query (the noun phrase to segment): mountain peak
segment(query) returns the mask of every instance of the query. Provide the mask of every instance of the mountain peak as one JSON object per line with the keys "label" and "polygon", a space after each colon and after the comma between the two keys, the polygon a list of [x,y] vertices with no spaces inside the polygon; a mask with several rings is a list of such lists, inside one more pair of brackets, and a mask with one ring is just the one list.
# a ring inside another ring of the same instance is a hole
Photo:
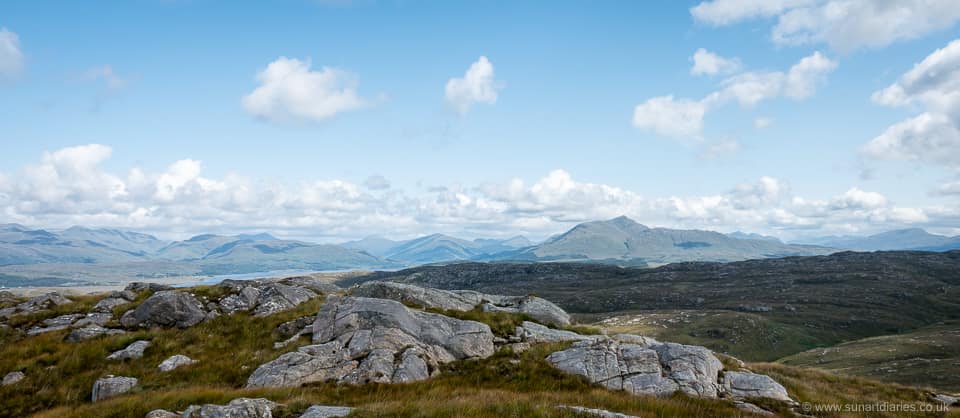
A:
{"label": "mountain peak", "polygon": [[639,223],[628,217],[622,214],[621,216],[605,221],[621,229],[629,228],[633,228],[650,229],[644,225]]}

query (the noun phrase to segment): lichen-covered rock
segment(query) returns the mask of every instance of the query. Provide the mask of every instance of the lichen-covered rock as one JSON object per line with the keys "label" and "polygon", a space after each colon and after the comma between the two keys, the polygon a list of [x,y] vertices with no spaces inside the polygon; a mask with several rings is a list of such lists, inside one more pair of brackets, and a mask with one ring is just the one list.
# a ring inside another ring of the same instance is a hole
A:
{"label": "lichen-covered rock", "polygon": [[83,341],[105,335],[116,335],[125,333],[125,330],[107,328],[97,325],[90,325],[85,327],[72,330],[67,336],[66,341],[71,342],[76,342]]}
{"label": "lichen-covered rock", "polygon": [[97,380],[93,386],[91,398],[94,402],[114,397],[130,391],[136,387],[138,383],[138,379],[131,377],[112,376],[112,375]]}
{"label": "lichen-covered rock", "polygon": [[353,410],[354,408],[338,406],[328,406],[314,405],[307,409],[299,418],[339,418],[348,416]]}
{"label": "lichen-covered rock", "polygon": [[37,335],[45,333],[57,331],[69,328],[75,322],[80,318],[84,316],[83,314],[68,314],[52,318],[49,318],[42,321],[43,326],[36,326],[27,330],[27,335]]}
{"label": "lichen-covered rock", "polygon": [[182,416],[184,418],[272,418],[272,410],[276,408],[277,404],[267,399],[261,398],[239,398],[230,401],[227,405],[220,405],[208,404],[200,406],[192,405],[185,410]]}
{"label": "lichen-covered rock", "polygon": [[591,341],[602,337],[594,336],[583,335],[570,331],[553,329],[540,324],[524,321],[521,325],[516,328],[516,334],[523,342],[532,343],[558,342],[573,341]]}
{"label": "lichen-covered rock", "polygon": [[713,398],[719,394],[718,376],[724,365],[713,354],[709,349],[699,346],[694,346],[672,343],[663,343],[649,347],[658,352],[660,361],[664,368],[670,371],[670,378],[679,385],[679,390],[689,395]]}
{"label": "lichen-covered rock", "polygon": [[333,283],[315,277],[305,276],[295,276],[282,279],[280,282],[287,285],[303,287],[319,294],[333,294],[343,289]]}
{"label": "lichen-covered rock", "polygon": [[73,326],[81,327],[91,325],[105,326],[109,321],[113,319],[113,315],[110,313],[93,312],[89,313],[76,321]]}
{"label": "lichen-covered rock", "polygon": [[596,416],[602,418],[640,418],[636,416],[613,412],[607,410],[588,408],[580,406],[576,406],[558,405],[557,409],[573,411],[579,414]]}
{"label": "lichen-covered rock", "polygon": [[612,390],[624,390],[633,394],[666,395],[679,390],[679,384],[671,375],[670,370],[662,367],[657,351],[634,344],[625,344],[609,339],[592,341],[583,341],[576,343],[569,349],[552,353],[546,360],[559,369],[569,373],[584,376],[592,382],[600,384]]}
{"label": "lichen-covered rock", "polygon": [[279,312],[291,309],[317,296],[317,294],[305,288],[297,286],[291,286],[278,283],[271,283],[261,287],[257,305],[254,311],[256,316],[261,317],[270,315]]}
{"label": "lichen-covered rock", "polygon": [[144,418],[181,418],[181,415],[176,413],[161,409],[157,409],[151,411],[146,414]]}
{"label": "lichen-covered rock", "polygon": [[112,311],[112,309],[118,306],[130,303],[130,300],[114,297],[108,297],[101,300],[91,309],[95,312],[100,312],[107,313]]}
{"label": "lichen-covered rock", "polygon": [[484,358],[493,354],[493,335],[488,326],[479,322],[459,320],[442,315],[413,310],[393,300],[352,297],[330,296],[318,314],[313,326],[313,345],[299,348],[259,367],[248,380],[247,387],[282,386],[296,386],[306,383],[322,381],[335,381],[346,384],[360,384],[372,382],[391,383],[423,380],[437,373],[440,365],[459,359]]}
{"label": "lichen-covered rock", "polygon": [[355,296],[396,300],[403,303],[428,308],[462,311],[469,311],[480,305],[486,312],[504,312],[518,314],[525,314],[540,322],[560,326],[565,326],[571,323],[570,316],[562,309],[547,300],[533,296],[513,296],[491,295],[468,290],[447,290],[427,288],[403,283],[374,281],[365,283],[350,292]]}
{"label": "lichen-covered rock", "polygon": [[768,376],[764,375],[747,372],[727,371],[723,377],[723,386],[726,393],[736,399],[753,398],[768,398],[788,402],[792,402],[785,388],[777,382]]}
{"label": "lichen-covered rock", "polygon": [[162,361],[158,366],[158,370],[161,372],[168,372],[173,370],[182,366],[189,365],[196,363],[197,361],[190,358],[190,357],[183,355],[174,355]]}
{"label": "lichen-covered rock", "polygon": [[126,327],[149,327],[153,326],[186,328],[197,324],[205,319],[206,313],[198,300],[189,293],[166,290],[157,292],[148,298],[135,309],[127,312],[121,317],[121,324]]}
{"label": "lichen-covered rock", "polygon": [[312,325],[316,318],[314,314],[313,316],[306,316],[282,323],[277,328],[277,333],[284,337],[288,337],[296,335],[301,335],[307,333],[312,333]]}
{"label": "lichen-covered rock", "polygon": [[[34,313],[43,310],[48,310],[61,305],[72,302],[71,300],[56,292],[51,292],[33,298],[9,308],[0,309],[0,318],[7,318],[16,315]],[[8,298],[10,303],[17,300],[14,298]]]}
{"label": "lichen-covered rock", "polygon": [[4,376],[0,385],[7,386],[15,384],[19,382],[25,378],[25,374],[20,371],[15,371],[9,373]]}
{"label": "lichen-covered rock", "polygon": [[226,313],[229,314],[240,311],[249,311],[255,306],[260,295],[260,291],[256,287],[250,286],[241,287],[237,293],[228,295],[221,299],[219,303],[220,308]]}
{"label": "lichen-covered rock", "polygon": [[136,293],[139,293],[147,291],[156,292],[162,291],[173,290],[172,286],[155,283],[141,282],[131,282],[125,287],[124,291]]}
{"label": "lichen-covered rock", "polygon": [[129,344],[129,345],[123,349],[114,352],[107,356],[107,360],[130,360],[142,358],[146,349],[151,345],[151,342],[146,340],[139,340]]}

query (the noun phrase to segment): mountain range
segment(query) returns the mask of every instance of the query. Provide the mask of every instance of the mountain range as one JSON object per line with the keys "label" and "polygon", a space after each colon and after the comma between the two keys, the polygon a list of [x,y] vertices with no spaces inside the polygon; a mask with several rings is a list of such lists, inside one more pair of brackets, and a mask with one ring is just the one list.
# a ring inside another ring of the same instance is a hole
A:
{"label": "mountain range", "polygon": [[904,229],[865,237],[837,236],[810,239],[787,244],[774,237],[740,232],[726,234],[710,231],[648,227],[623,216],[614,219],[581,223],[538,244],[522,236],[504,239],[482,238],[469,240],[442,234],[434,234],[407,240],[393,240],[376,236],[335,245],[280,239],[266,233],[233,235],[202,234],[182,241],[166,241],[147,234],[113,229],[96,229],[77,226],[62,230],[31,229],[17,224],[0,225],[0,276],[32,269],[31,277],[65,277],[99,266],[122,265],[122,271],[144,275],[157,274],[158,265],[168,272],[191,271],[201,274],[248,273],[291,269],[314,270],[389,269],[426,264],[466,261],[529,261],[542,262],[583,261],[635,266],[651,266],[684,261],[725,261],[829,254],[841,249],[864,251],[889,250],[914,250],[943,251],[960,248],[960,238],[930,234],[921,229]]}

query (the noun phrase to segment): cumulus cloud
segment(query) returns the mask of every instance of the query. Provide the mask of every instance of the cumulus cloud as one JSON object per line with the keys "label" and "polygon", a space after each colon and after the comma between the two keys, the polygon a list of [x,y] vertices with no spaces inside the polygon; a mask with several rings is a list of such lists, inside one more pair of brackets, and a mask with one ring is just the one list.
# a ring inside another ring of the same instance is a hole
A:
{"label": "cumulus cloud", "polygon": [[703,48],[699,48],[691,58],[693,65],[690,70],[690,74],[695,75],[705,75],[728,74],[739,71],[742,66],[738,58],[724,58]]}
{"label": "cumulus cloud", "polygon": [[495,78],[494,67],[486,56],[481,56],[476,62],[472,63],[462,78],[452,78],[447,81],[445,88],[445,96],[447,103],[461,114],[466,113],[474,103],[495,104],[498,97],[498,92],[502,87]]}
{"label": "cumulus cloud", "polygon": [[20,44],[19,36],[6,28],[0,28],[0,77],[14,77],[20,73],[24,64],[24,59]]}
{"label": "cumulus cloud", "polygon": [[362,108],[369,103],[357,94],[358,80],[354,74],[337,68],[323,67],[318,71],[312,70],[310,61],[302,61],[292,58],[280,57],[257,74],[256,78],[260,84],[255,90],[242,98],[242,105],[251,115],[268,120],[275,121],[293,119],[325,120],[343,112]]}
{"label": "cumulus cloud", "polygon": [[18,173],[0,173],[0,221],[53,228],[78,225],[115,227],[162,233],[240,232],[269,230],[283,236],[331,241],[385,233],[400,238],[435,232],[471,236],[510,236],[521,233],[541,238],[564,230],[576,223],[625,215],[654,226],[724,230],[742,229],[785,236],[813,229],[823,233],[873,231],[909,226],[945,228],[960,222],[960,209],[951,206],[901,207],[880,193],[854,187],[833,196],[806,197],[795,195],[785,180],[766,176],[713,194],[686,196],[645,196],[619,186],[581,181],[565,170],[555,170],[532,182],[517,178],[501,182],[470,186],[452,184],[422,192],[411,193],[394,188],[372,194],[368,186],[337,179],[306,179],[296,184],[277,184],[253,180],[234,172],[217,179],[204,175],[202,161],[184,158],[155,173],[134,167],[124,174],[107,171],[104,167],[113,150],[104,145],[84,145],[45,153],[38,163],[28,165]]}
{"label": "cumulus cloud", "polygon": [[934,51],[888,87],[873,93],[872,100],[878,104],[888,106],[922,106],[923,112],[889,127],[862,147],[861,151],[865,156],[876,159],[915,161],[939,165],[960,170],[960,40],[954,40],[945,47]]}
{"label": "cumulus cloud", "polygon": [[717,26],[728,25],[751,19],[766,18],[777,18],[770,37],[776,44],[787,45],[818,43],[826,43],[836,50],[847,51],[863,47],[882,47],[897,41],[916,38],[932,32],[952,27],[960,18],[960,9],[953,0],[910,0],[888,1],[864,0],[714,0],[702,2],[689,10],[695,20]]}
{"label": "cumulus cloud", "polygon": [[639,128],[652,130],[661,135],[682,138],[700,138],[704,116],[712,109],[734,101],[745,107],[752,107],[763,101],[783,97],[798,100],[804,99],[814,94],[818,86],[824,83],[826,76],[837,67],[837,63],[818,51],[803,58],[786,71],[757,71],[745,72],[731,76],[720,82],[721,88],[698,100],[675,98],[671,95],[654,97],[636,106],[634,110],[633,125]]}
{"label": "cumulus cloud", "polygon": [[678,137],[696,137],[702,132],[703,120],[707,108],[705,102],[685,99],[675,99],[672,95],[650,98],[635,107],[632,123],[635,127],[652,130],[660,135]]}

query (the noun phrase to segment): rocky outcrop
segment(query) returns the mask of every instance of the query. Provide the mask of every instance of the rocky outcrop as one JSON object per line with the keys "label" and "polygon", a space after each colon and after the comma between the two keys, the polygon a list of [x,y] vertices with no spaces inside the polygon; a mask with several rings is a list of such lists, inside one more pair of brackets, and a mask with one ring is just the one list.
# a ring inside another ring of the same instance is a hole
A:
{"label": "rocky outcrop", "polygon": [[123,377],[107,376],[96,381],[93,386],[91,398],[94,402],[114,397],[130,391],[136,387],[138,383],[138,379],[130,377]]}
{"label": "rocky outcrop", "polygon": [[573,411],[578,414],[595,416],[602,418],[639,418],[639,417],[600,409],[596,409],[579,406],[558,405],[557,409]]}
{"label": "rocky outcrop", "polygon": [[66,341],[71,342],[79,342],[105,335],[116,335],[125,333],[125,330],[107,328],[97,325],[90,325],[85,327],[72,330],[67,336]]}
{"label": "rocky outcrop", "polygon": [[300,335],[306,333],[312,333],[312,324],[316,321],[316,316],[310,316],[302,317],[280,324],[277,328],[277,333],[284,337],[288,337],[296,335]]}
{"label": "rocky outcrop", "polygon": [[571,318],[565,311],[547,300],[533,296],[512,296],[490,295],[468,290],[446,290],[427,288],[402,283],[373,281],[365,283],[352,290],[351,294],[355,296],[395,300],[407,304],[426,308],[463,311],[469,311],[480,305],[485,312],[503,312],[528,315],[532,318],[543,323],[561,326],[571,325]]}
{"label": "rocky outcrop", "polygon": [[353,410],[353,408],[347,407],[314,405],[307,409],[299,418],[339,418],[348,416]]}
{"label": "rocky outcrop", "polygon": [[168,372],[180,367],[193,364],[197,362],[189,357],[184,355],[174,355],[162,361],[158,366],[158,370],[161,372]]}
{"label": "rocky outcrop", "polygon": [[413,310],[393,300],[352,297],[330,296],[322,307],[313,326],[313,345],[299,348],[259,367],[248,379],[247,387],[297,386],[306,383],[331,380],[347,384],[359,384],[371,382],[390,383],[424,380],[438,372],[439,365],[460,359],[484,358],[494,354],[493,335],[488,326],[479,322],[459,320],[442,315]]}
{"label": "rocky outcrop", "polygon": [[25,374],[20,371],[15,371],[9,373],[4,376],[0,385],[7,386],[15,384],[19,382],[25,378]]}
{"label": "rocky outcrop", "polygon": [[192,405],[185,410],[182,416],[184,418],[272,418],[272,412],[278,405],[270,400],[262,398],[240,398],[231,400],[227,405],[220,405],[208,404],[200,406]]}
{"label": "rocky outcrop", "polygon": [[952,406],[960,404],[960,400],[958,400],[958,397],[945,394],[930,394],[930,400],[948,406]]}
{"label": "rocky outcrop", "polygon": [[115,307],[130,303],[130,300],[125,299],[121,298],[112,297],[108,297],[101,300],[96,304],[94,306],[92,310],[95,312],[102,312],[107,313],[112,311]]}
{"label": "rocky outcrop", "polygon": [[147,413],[144,418],[181,418],[181,415],[176,413],[160,409],[156,409],[158,410],[153,410]]}
{"label": "rocky outcrop", "polygon": [[123,349],[114,352],[107,356],[107,360],[130,360],[142,358],[146,349],[151,345],[151,342],[146,340],[139,340],[130,344]]}
{"label": "rocky outcrop", "polygon": [[600,336],[593,336],[583,335],[570,331],[553,329],[540,324],[524,321],[521,325],[516,328],[515,332],[521,341],[529,343],[563,342],[568,341],[591,341],[600,338]]}
{"label": "rocky outcrop", "polygon": [[85,315],[82,314],[68,314],[46,319],[41,322],[44,325],[32,327],[27,331],[27,335],[37,335],[45,333],[67,329],[76,321]]}
{"label": "rocky outcrop", "polygon": [[198,324],[205,319],[206,313],[198,300],[190,293],[165,290],[153,294],[136,308],[125,313],[121,318],[121,324],[126,327],[150,327],[155,326],[185,328]]}
{"label": "rocky outcrop", "polygon": [[793,402],[784,387],[768,376],[749,372],[731,371],[726,371],[723,376],[723,387],[726,393],[736,399],[755,398],[766,398],[778,400],[786,402]]}
{"label": "rocky outcrop", "polygon": [[280,283],[292,286],[297,286],[309,289],[318,294],[330,294],[338,292],[342,289],[335,284],[316,277],[306,276],[296,276],[292,277],[288,277],[281,280]]}
{"label": "rocky outcrop", "polygon": [[141,282],[131,282],[125,287],[124,291],[136,293],[147,292],[145,291],[156,292],[169,290],[173,290],[172,286],[155,283]]}
{"label": "rocky outcrop", "polygon": [[242,311],[253,311],[255,315],[261,317],[271,315],[275,313],[291,309],[309,300],[318,296],[315,292],[303,286],[291,285],[271,281],[253,280],[244,281],[236,280],[227,280],[220,284],[231,289],[231,293],[219,300],[219,307],[223,312],[229,314]]}
{"label": "rocky outcrop", "polygon": [[670,372],[670,379],[677,383],[680,391],[692,396],[715,397],[719,394],[719,388],[717,383],[719,372],[723,369],[723,365],[713,354],[710,350],[704,347],[685,345],[673,343],[664,343],[650,346],[658,354],[661,365]]}
{"label": "rocky outcrop", "polygon": [[43,310],[48,310],[61,305],[72,302],[71,300],[63,296],[57,292],[51,292],[46,294],[35,297],[9,308],[0,309],[0,318],[7,318],[16,315],[34,313]]}

